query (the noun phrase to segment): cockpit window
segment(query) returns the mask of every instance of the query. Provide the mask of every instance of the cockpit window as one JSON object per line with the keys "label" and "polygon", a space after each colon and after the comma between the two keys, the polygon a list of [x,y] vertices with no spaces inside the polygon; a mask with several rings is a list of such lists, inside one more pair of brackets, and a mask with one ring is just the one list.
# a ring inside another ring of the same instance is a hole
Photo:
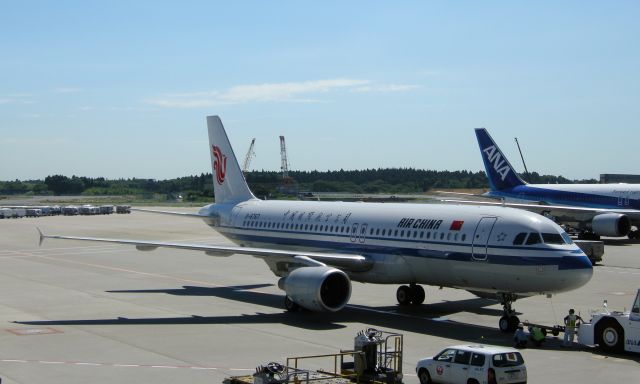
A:
{"label": "cockpit window", "polygon": [[565,244],[565,242],[561,235],[557,233],[542,233],[542,236],[544,243],[549,244],[556,244],[561,245]]}
{"label": "cockpit window", "polygon": [[537,232],[531,232],[529,235],[528,239],[527,237],[526,245],[530,245],[537,244],[542,242],[542,240]]}
{"label": "cockpit window", "polygon": [[566,232],[562,232],[561,235],[564,240],[566,244],[573,244],[573,242],[571,238]]}
{"label": "cockpit window", "polygon": [[527,235],[527,233],[525,232],[524,232],[517,234],[513,241],[513,245],[521,245],[524,241]]}

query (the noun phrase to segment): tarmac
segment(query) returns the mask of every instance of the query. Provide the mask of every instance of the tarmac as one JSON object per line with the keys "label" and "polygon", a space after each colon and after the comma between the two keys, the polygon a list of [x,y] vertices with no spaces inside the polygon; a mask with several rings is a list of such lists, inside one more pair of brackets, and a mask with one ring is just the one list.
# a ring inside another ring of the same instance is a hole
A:
{"label": "tarmac", "polygon": [[[45,383],[49,384],[94,383],[220,383],[228,376],[251,374],[257,366],[272,361],[284,363],[286,357],[336,353],[353,347],[353,339],[358,331],[371,327],[404,334],[404,383],[418,384],[414,366],[420,358],[431,356],[452,344],[481,343],[512,346],[512,335],[500,334],[496,325],[502,311],[500,304],[459,290],[426,286],[426,303],[417,307],[398,307],[395,298],[396,286],[354,283],[350,305],[336,313],[286,313],[283,308],[283,292],[276,287],[277,281],[261,260],[249,256],[213,257],[200,252],[160,249],[144,253],[130,246],[73,241],[47,240],[39,247],[36,227],[52,234],[224,244],[230,243],[197,219],[136,212],[129,215],[50,217],[0,220],[0,377],[3,383]],[[609,309],[628,309],[640,284],[640,244],[621,239],[606,240],[604,260],[594,268],[594,278],[583,288],[548,298],[540,296],[519,300],[514,305],[521,320],[550,325],[559,324],[571,307],[585,319],[607,299]],[[561,348],[562,340],[549,336],[543,347],[522,349],[530,383],[580,383],[603,382],[634,383],[640,375],[640,354],[607,355],[584,347]],[[318,368],[321,364],[311,362],[303,368]]]}

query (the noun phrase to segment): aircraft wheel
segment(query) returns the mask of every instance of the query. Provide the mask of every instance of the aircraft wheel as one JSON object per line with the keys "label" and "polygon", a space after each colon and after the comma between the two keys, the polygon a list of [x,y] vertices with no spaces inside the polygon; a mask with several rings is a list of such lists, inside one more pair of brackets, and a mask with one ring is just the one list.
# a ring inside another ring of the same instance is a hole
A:
{"label": "aircraft wheel", "polygon": [[500,331],[505,333],[509,332],[510,324],[509,319],[510,318],[506,316],[502,316],[499,320],[499,327]]}
{"label": "aircraft wheel", "polygon": [[287,296],[285,296],[284,305],[285,309],[290,312],[297,312],[300,308],[301,307]]}
{"label": "aircraft wheel", "polygon": [[403,305],[408,305],[410,304],[412,300],[412,292],[409,286],[403,285],[398,288],[398,289],[396,293],[396,297],[399,304],[405,306]]}
{"label": "aircraft wheel", "polygon": [[419,305],[423,303],[425,299],[426,296],[425,291],[423,287],[419,285],[416,285],[410,288],[412,288],[412,297],[411,304],[415,305]]}

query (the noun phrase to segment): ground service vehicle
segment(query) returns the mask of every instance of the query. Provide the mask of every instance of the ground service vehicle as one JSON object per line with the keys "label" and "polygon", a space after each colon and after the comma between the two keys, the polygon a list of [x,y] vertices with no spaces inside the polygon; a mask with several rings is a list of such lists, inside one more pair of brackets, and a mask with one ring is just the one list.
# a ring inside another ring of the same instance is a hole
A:
{"label": "ground service vehicle", "polygon": [[636,296],[630,311],[628,312],[612,311],[614,312],[604,311],[602,313],[592,314],[590,322],[581,324],[578,329],[578,343],[585,345],[597,345],[601,350],[613,352],[619,352],[626,351],[640,353],[640,289],[638,289]]}
{"label": "ground service vehicle", "polygon": [[527,383],[527,371],[523,358],[519,351],[513,348],[487,345],[459,345],[446,348],[435,356],[418,361],[416,372],[421,384],[436,383],[450,383],[475,384],[486,383],[490,384],[505,383]]}
{"label": "ground service vehicle", "polygon": [[[338,353],[333,354],[291,357],[286,359],[286,364],[271,362],[257,367],[253,375],[232,376],[225,379],[223,384],[348,384],[352,383],[369,384],[402,384],[403,338],[401,334],[383,331],[369,328],[358,333],[354,339],[354,350],[342,350]],[[314,370],[303,369],[301,365],[308,364],[313,361]]]}

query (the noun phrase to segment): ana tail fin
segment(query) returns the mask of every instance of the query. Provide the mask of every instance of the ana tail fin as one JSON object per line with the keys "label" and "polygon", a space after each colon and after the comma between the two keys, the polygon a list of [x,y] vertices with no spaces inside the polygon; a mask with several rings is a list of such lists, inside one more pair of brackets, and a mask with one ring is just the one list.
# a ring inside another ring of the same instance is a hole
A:
{"label": "ana tail fin", "polygon": [[209,150],[211,154],[212,171],[214,188],[215,202],[220,203],[238,202],[253,199],[255,199],[248,186],[239,165],[219,116],[207,116],[207,121],[209,140]]}
{"label": "ana tail fin", "polygon": [[501,190],[511,188],[520,185],[526,184],[519,176],[489,134],[485,128],[476,128],[475,131],[477,138],[489,183],[491,190]]}

